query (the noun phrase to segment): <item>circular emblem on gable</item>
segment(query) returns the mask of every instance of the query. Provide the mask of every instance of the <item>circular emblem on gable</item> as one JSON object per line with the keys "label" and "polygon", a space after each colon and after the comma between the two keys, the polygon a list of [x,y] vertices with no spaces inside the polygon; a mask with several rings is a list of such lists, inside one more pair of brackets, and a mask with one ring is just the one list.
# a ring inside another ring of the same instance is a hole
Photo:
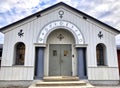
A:
{"label": "circular emblem on gable", "polygon": [[64,13],[61,9],[59,12],[59,15],[63,15]]}
{"label": "circular emblem on gable", "polygon": [[64,14],[64,11],[60,10],[59,13],[60,16],[58,17],[62,18]]}

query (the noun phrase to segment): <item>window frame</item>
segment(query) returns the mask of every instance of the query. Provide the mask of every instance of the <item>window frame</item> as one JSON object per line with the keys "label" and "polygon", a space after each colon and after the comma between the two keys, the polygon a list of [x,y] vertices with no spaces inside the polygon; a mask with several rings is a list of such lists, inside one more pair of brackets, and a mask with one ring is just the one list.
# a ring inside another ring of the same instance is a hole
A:
{"label": "window frame", "polygon": [[[15,44],[15,47],[14,52],[15,50],[14,56],[15,60],[14,58],[14,65],[20,66],[18,65],[24,66],[25,62],[25,51],[26,47],[24,43],[23,42],[19,42]],[[21,61],[19,60],[23,60],[23,62]],[[22,58],[19,58],[20,57]]]}
{"label": "window frame", "polygon": [[[106,55],[107,57],[106,52],[106,46],[102,43],[100,43],[96,45],[96,58],[97,66],[107,66],[107,58]],[[102,55],[102,56],[101,57],[101,55]]]}

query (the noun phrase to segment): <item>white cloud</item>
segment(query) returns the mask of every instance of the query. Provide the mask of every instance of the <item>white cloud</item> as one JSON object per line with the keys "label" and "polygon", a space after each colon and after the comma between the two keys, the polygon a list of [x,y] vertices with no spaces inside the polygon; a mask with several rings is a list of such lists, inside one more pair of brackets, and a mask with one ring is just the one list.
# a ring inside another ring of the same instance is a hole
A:
{"label": "white cloud", "polygon": [[29,9],[38,5],[40,2],[39,0],[1,0],[0,5],[0,9],[1,7],[0,12],[5,12],[9,11],[14,8],[17,8],[26,9],[24,10]]}
{"label": "white cloud", "polygon": [[[40,1],[38,0],[1,0],[0,5],[0,9],[1,7],[0,12],[0,17],[2,17],[6,22],[7,23],[3,25],[4,26],[14,22],[23,18],[33,13],[33,10],[37,11],[39,9],[35,7],[38,6],[39,6]],[[0,25],[1,28],[2,26],[2,25]],[[0,21],[4,21],[2,20],[0,20]],[[40,10],[40,7],[39,8]]]}
{"label": "white cloud", "polygon": [[119,45],[120,45],[120,35],[117,35],[116,38],[116,44]]}
{"label": "white cloud", "polygon": [[58,0],[55,2],[59,3],[57,2],[63,2],[75,8],[76,8],[79,2],[79,0],[73,0],[75,1],[71,0]]}
{"label": "white cloud", "polygon": [[4,34],[0,33],[0,44],[3,44],[4,42]]}

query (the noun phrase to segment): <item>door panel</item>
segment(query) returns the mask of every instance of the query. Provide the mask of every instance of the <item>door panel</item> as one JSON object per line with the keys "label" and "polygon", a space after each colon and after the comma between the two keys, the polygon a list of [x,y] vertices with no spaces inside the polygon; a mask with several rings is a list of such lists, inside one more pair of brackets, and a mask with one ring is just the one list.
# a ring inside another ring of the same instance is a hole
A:
{"label": "door panel", "polygon": [[78,75],[80,79],[87,79],[87,75],[86,66],[86,59],[85,50],[87,49],[83,48],[78,48]]}
{"label": "door panel", "polygon": [[61,45],[61,75],[64,76],[71,76],[72,72],[72,60],[71,49],[71,45]]}
{"label": "door panel", "polygon": [[60,75],[60,60],[59,62],[60,54],[60,47],[59,49],[58,45],[50,45],[50,50],[49,54],[50,52],[49,65],[49,75],[52,76],[56,76]]}
{"label": "door panel", "polygon": [[49,64],[49,75],[52,76],[71,76],[72,68],[72,64],[71,49],[71,45],[69,44],[50,44],[50,49]]}

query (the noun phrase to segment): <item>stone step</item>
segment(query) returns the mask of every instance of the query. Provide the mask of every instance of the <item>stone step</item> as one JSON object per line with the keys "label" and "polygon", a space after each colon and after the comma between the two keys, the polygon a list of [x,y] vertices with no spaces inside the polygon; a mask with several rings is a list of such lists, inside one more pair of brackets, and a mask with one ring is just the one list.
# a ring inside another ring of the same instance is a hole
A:
{"label": "stone step", "polygon": [[50,82],[46,82],[42,81],[44,82],[38,82],[37,81],[36,86],[85,86],[86,84],[86,82],[82,81],[62,81]]}
{"label": "stone step", "polygon": [[[95,87],[88,83],[86,83],[83,81],[77,81],[79,82],[73,81],[66,81],[68,82],[65,81],[61,83],[62,82],[45,82],[42,81],[35,83],[29,86],[29,88],[95,88]],[[75,84],[75,82],[76,82],[76,83]]]}
{"label": "stone step", "polygon": [[43,81],[79,81],[79,78],[78,77],[68,76],[51,76],[47,77],[45,77],[44,76]]}

